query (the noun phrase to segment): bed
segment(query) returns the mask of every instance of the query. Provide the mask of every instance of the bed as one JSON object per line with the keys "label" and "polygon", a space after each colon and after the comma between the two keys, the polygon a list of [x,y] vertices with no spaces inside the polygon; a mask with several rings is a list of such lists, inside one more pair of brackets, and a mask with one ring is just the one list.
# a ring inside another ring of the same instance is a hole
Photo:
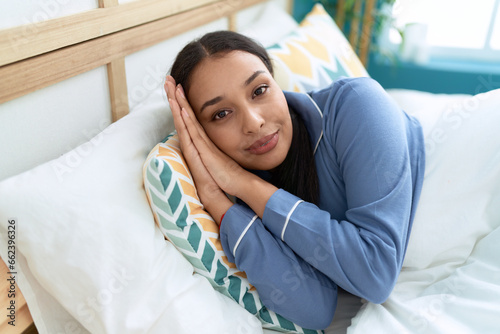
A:
{"label": "bed", "polygon": [[[233,29],[257,39],[271,52],[276,70],[276,79],[284,90],[305,91],[317,89],[342,76],[369,76],[364,67],[371,20],[366,15],[362,27],[347,39],[321,6],[317,4],[300,25],[289,16],[293,3],[286,0],[141,0],[131,1],[101,0],[73,3],[65,1],[42,2],[34,6],[12,5],[20,20],[3,19],[0,34],[0,224],[1,283],[2,333],[238,333],[313,332],[290,323],[265,308],[244,274],[225,260],[212,221],[202,212],[190,220],[181,221],[172,209],[171,192],[177,185],[184,200],[189,195],[187,207],[200,209],[194,191],[189,192],[189,172],[180,173],[158,192],[159,162],[168,167],[184,164],[171,134],[174,128],[162,89],[164,77],[177,52],[186,42],[210,30]],[[421,121],[426,139],[426,179],[403,269],[393,292],[385,303],[373,304],[342,292],[334,320],[324,333],[500,333],[500,260],[498,255],[500,240],[500,138],[495,128],[500,124],[500,90],[474,95],[446,95],[407,90],[387,90],[398,104]],[[191,232],[200,229],[198,241],[205,246],[194,245]],[[211,253],[209,266],[204,260]],[[359,40],[362,45],[351,47]]]}

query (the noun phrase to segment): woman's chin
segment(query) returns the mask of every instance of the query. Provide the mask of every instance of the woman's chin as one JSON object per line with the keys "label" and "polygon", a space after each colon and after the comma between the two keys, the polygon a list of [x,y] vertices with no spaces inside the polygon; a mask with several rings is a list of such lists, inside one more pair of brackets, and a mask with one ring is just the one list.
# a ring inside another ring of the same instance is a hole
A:
{"label": "woman's chin", "polygon": [[240,164],[240,165],[245,168],[251,170],[271,171],[272,170],[276,168],[282,164],[286,156],[286,155],[282,157],[280,157],[260,156],[245,162],[246,163]]}

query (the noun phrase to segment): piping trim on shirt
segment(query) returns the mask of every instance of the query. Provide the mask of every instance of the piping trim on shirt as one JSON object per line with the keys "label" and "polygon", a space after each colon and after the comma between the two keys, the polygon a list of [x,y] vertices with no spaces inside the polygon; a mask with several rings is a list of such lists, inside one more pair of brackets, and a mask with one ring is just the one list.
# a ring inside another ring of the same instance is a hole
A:
{"label": "piping trim on shirt", "polygon": [[[322,119],[323,118],[323,114],[321,110],[316,103],[309,94],[306,94],[306,95],[310,100],[313,104],[320,115]],[[313,154],[314,156],[316,152],[320,142],[323,136],[323,130],[322,130],[319,136],[314,149]]]}
{"label": "piping trim on shirt", "polygon": [[316,152],[320,142],[323,136],[323,130],[322,130],[319,137],[313,152],[313,154],[314,156]]}
{"label": "piping trim on shirt", "polygon": [[298,200],[294,205],[288,214],[286,218],[286,220],[282,230],[281,236],[281,240],[284,241],[284,237],[285,231],[289,222],[290,218],[292,214],[300,203],[305,201],[301,200]]}
{"label": "piping trim on shirt", "polygon": [[242,239],[247,232],[248,230],[254,222],[258,217],[259,216],[255,215],[243,231],[242,233],[238,239],[234,247],[233,252],[233,256],[236,257],[235,253]]}
{"label": "piping trim on shirt", "polygon": [[321,110],[316,103],[309,94],[306,94],[306,95],[314,105],[316,108],[316,109],[320,115],[321,117],[322,118],[323,118],[323,114]]}

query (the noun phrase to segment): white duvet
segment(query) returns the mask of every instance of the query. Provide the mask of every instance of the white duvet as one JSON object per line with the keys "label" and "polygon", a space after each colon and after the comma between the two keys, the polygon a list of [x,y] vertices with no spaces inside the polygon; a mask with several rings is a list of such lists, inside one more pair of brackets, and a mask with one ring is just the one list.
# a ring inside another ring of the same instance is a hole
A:
{"label": "white duvet", "polygon": [[411,91],[398,90],[389,92],[407,112],[419,118],[423,125],[426,142],[426,170],[423,188],[403,268],[395,288],[387,301],[380,305],[365,303],[346,332],[350,334],[367,333],[482,333],[500,333],[500,90],[474,96],[437,95]]}

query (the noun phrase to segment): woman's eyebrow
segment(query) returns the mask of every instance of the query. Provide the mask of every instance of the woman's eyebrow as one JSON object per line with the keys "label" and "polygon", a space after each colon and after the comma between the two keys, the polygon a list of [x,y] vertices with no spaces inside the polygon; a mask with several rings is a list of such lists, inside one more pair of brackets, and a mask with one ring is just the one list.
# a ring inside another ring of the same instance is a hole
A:
{"label": "woman's eyebrow", "polygon": [[248,86],[257,76],[263,73],[265,73],[266,72],[262,70],[258,70],[256,71],[244,82],[244,86]]}
{"label": "woman's eyebrow", "polygon": [[218,96],[214,98],[205,102],[202,106],[200,110],[200,115],[204,108],[205,108],[211,105],[213,105],[221,101],[223,98],[222,96]]}

